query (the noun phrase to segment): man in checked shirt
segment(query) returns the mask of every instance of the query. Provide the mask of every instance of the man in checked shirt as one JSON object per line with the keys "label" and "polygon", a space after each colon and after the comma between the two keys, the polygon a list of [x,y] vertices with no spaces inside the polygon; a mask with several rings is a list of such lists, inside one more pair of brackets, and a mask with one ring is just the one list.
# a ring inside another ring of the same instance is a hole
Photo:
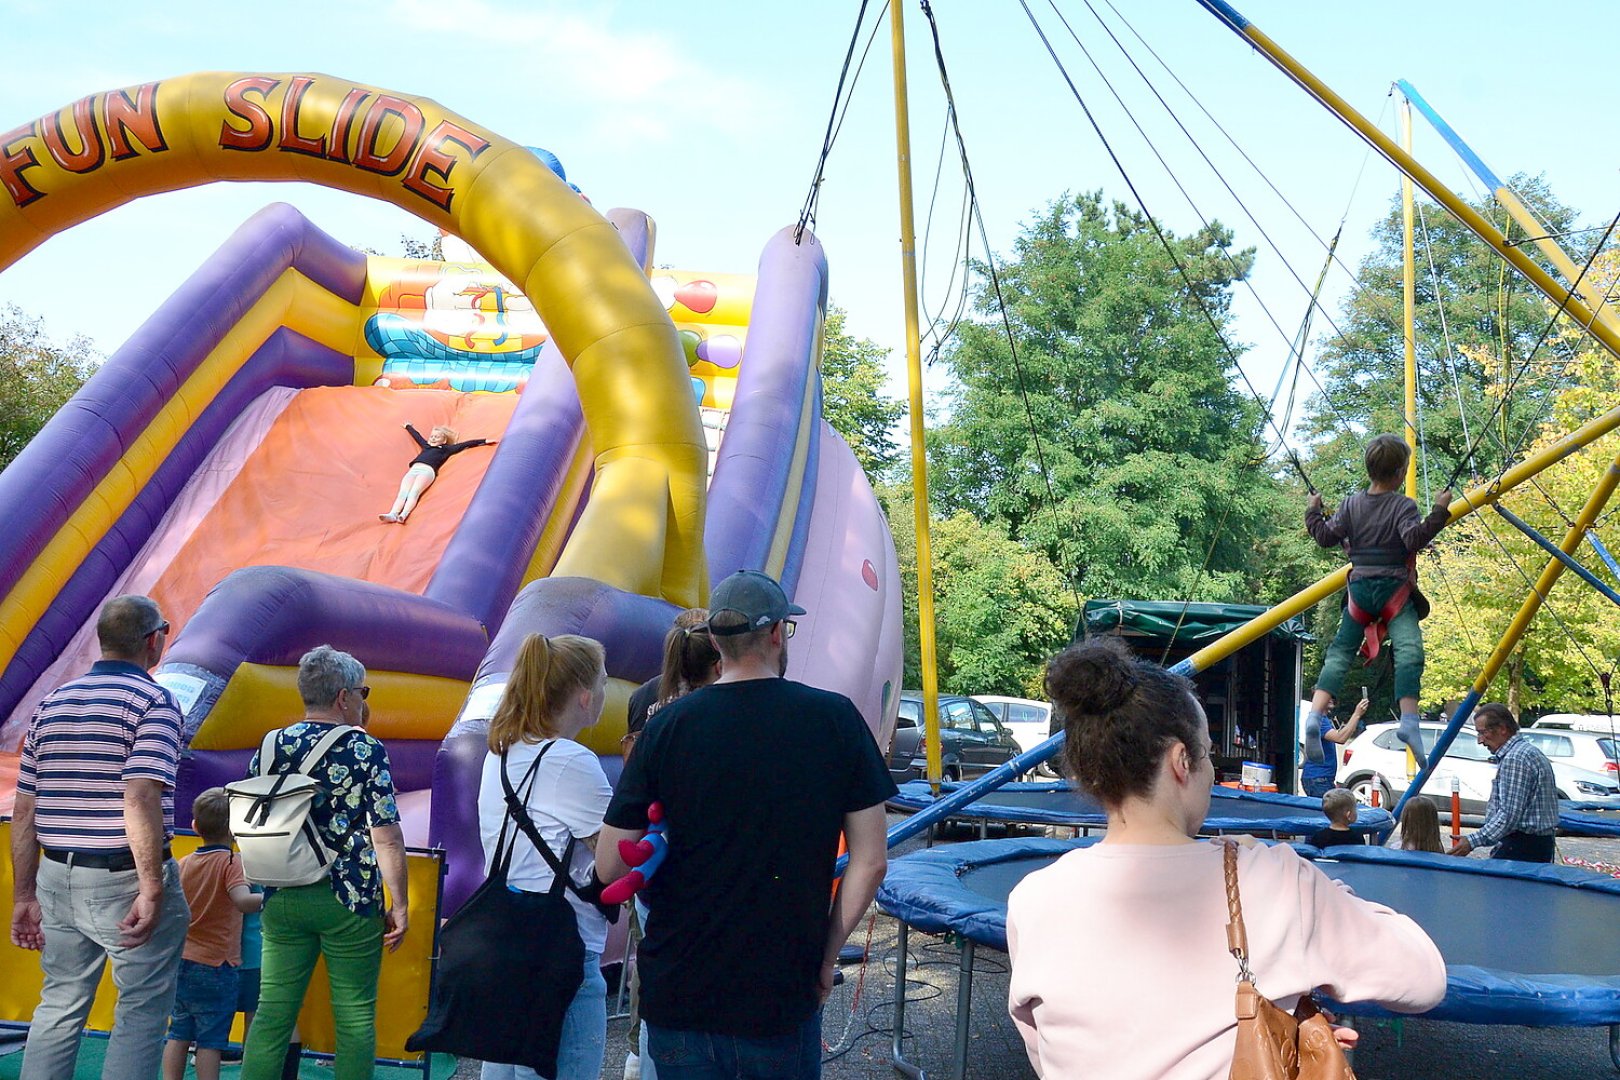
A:
{"label": "man in checked shirt", "polygon": [[74,1075],[80,1035],[108,959],[119,996],[102,1072],[104,1080],[150,1080],[156,1076],[190,915],[168,843],[173,834],[173,793],[181,736],[181,717],[174,697],[148,675],[163,653],[170,626],[150,597],[127,595],[106,602],[96,624],[103,658],[87,673],[47,695],[35,714],[23,743],[12,826],[14,892],[10,936],[15,946],[42,951],[43,991],[31,1023],[21,1071],[22,1080],[61,1080]]}
{"label": "man in checked shirt", "polygon": [[1478,743],[1491,752],[1491,762],[1497,765],[1483,828],[1458,840],[1450,854],[1465,856],[1475,849],[1495,845],[1492,858],[1544,863],[1553,862],[1558,815],[1555,780],[1551,765],[1541,751],[1519,735],[1519,726],[1509,710],[1502,704],[1490,703],[1480,706],[1473,715]]}

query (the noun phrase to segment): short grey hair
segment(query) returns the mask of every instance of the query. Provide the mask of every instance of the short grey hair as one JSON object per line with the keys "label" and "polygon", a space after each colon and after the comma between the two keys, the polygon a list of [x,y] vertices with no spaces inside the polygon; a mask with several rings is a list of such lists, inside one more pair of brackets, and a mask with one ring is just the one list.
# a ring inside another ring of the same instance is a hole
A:
{"label": "short grey hair", "polygon": [[144,639],[155,631],[164,621],[157,603],[147,596],[130,594],[116,597],[102,606],[98,619],[97,632],[101,650],[104,655],[126,659],[140,655]]}
{"label": "short grey hair", "polygon": [[300,659],[297,683],[301,698],[306,707],[324,709],[332,707],[342,690],[364,685],[367,670],[351,655],[323,643],[306,654]]}

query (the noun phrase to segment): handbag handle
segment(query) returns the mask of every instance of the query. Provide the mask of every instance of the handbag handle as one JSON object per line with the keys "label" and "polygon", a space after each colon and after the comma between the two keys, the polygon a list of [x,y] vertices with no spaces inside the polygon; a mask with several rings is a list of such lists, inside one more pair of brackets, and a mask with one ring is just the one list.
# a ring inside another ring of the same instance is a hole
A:
{"label": "handbag handle", "polygon": [[1238,884],[1237,861],[1237,845],[1229,841],[1222,841],[1225,888],[1229,917],[1226,927],[1228,950],[1239,963],[1239,981],[1254,985],[1254,979],[1248,964],[1248,952],[1246,930],[1243,918]]}

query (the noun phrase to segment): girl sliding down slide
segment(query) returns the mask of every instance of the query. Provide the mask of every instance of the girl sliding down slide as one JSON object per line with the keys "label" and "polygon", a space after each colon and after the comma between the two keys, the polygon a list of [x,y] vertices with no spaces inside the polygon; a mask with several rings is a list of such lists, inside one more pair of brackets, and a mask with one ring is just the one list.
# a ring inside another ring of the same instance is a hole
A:
{"label": "girl sliding down slide", "polygon": [[497,445],[495,440],[478,439],[455,443],[456,431],[443,425],[431,428],[428,438],[424,439],[412,425],[408,423],[403,426],[419,446],[420,451],[410,464],[403,478],[395,501],[390,511],[379,515],[380,521],[404,525],[422,495],[435,480],[439,469],[455,454],[472,447]]}

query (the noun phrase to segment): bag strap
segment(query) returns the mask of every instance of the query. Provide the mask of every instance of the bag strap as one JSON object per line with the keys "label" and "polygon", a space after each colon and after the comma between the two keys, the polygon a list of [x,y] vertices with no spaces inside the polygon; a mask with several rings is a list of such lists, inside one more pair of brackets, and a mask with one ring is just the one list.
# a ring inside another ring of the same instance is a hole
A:
{"label": "bag strap", "polygon": [[520,831],[528,838],[554,873],[552,893],[556,893],[561,887],[566,887],[587,900],[579,886],[574,882],[567,868],[577,839],[571,835],[562,857],[556,855],[540,834],[526,808],[527,798],[537,780],[536,773],[540,760],[556,744],[554,740],[543,746],[525,778],[531,788],[521,799],[511,783],[506,766],[506,752],[502,754],[500,771],[508,812]]}
{"label": "bag strap", "polygon": [[1254,979],[1248,964],[1248,950],[1245,925],[1242,914],[1237,871],[1237,844],[1222,840],[1225,887],[1229,917],[1226,929],[1229,952],[1237,959],[1239,966],[1239,981],[1254,985]]}
{"label": "bag strap", "polygon": [[348,725],[337,725],[320,739],[298,764],[296,771],[307,776],[315,766],[334,746],[342,738],[356,729]]}
{"label": "bag strap", "polygon": [[[508,844],[509,826],[515,823],[513,816],[509,809],[503,814],[500,830],[497,838],[496,853],[491,865],[491,874],[499,872],[504,880],[516,847],[517,829],[511,831],[511,842]],[[539,752],[516,787],[521,791],[526,786],[531,792],[539,765],[550,745],[550,743]],[[507,785],[506,766],[506,757],[503,752],[500,761],[503,785]],[[528,792],[524,792],[522,796],[526,802]]]}

